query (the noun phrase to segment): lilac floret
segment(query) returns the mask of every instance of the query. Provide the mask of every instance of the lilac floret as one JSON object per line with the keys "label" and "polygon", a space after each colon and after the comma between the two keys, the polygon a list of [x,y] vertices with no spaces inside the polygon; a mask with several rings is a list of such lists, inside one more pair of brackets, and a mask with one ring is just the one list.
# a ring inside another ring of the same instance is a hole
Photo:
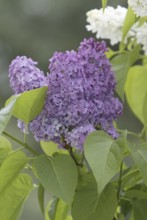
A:
{"label": "lilac floret", "polygon": [[28,58],[25,56],[17,56],[11,63],[9,67],[9,71],[10,85],[13,90],[16,94],[26,91],[41,87],[46,85],[46,79],[43,72],[38,68],[36,67],[37,63],[30,58]]}
{"label": "lilac floret", "polygon": [[[54,141],[64,148],[68,145],[82,151],[84,142],[87,135],[91,132],[98,129],[106,131],[109,134],[114,138],[118,136],[114,127],[113,126],[113,121],[117,119],[122,113],[122,105],[118,99],[114,97],[114,91],[116,83],[113,73],[111,69],[111,65],[105,54],[107,50],[106,47],[105,42],[98,42],[91,38],[89,40],[85,39],[80,45],[77,51],[56,52],[50,60],[49,69],[50,74],[47,75],[46,79],[42,78],[42,83],[46,81],[48,88],[47,96],[44,108],[38,117],[35,118],[29,125],[29,130],[33,133],[36,140]],[[32,76],[32,85],[37,83],[35,79],[36,75]],[[38,76],[38,86],[41,86],[41,78],[39,73]],[[17,83],[12,86],[15,90],[20,90]],[[19,123],[19,127],[24,128],[23,124]],[[22,68],[18,68],[17,70],[19,73]],[[25,91],[23,87],[21,87],[23,91]]]}

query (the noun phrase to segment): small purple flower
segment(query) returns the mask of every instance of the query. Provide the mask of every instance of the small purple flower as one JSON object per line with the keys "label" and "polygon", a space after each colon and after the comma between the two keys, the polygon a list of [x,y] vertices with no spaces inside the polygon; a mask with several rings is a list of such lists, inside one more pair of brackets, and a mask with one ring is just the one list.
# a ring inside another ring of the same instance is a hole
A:
{"label": "small purple flower", "polygon": [[38,68],[36,67],[37,63],[30,58],[28,58],[25,56],[17,56],[11,63],[9,67],[9,71],[10,85],[13,90],[16,94],[26,91],[41,87],[46,85],[46,79],[43,72]]}

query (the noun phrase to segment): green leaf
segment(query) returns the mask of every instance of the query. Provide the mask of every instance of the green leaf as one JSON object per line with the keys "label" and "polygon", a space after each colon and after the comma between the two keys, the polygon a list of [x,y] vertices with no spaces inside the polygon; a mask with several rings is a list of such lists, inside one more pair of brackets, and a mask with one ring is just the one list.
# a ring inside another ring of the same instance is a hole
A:
{"label": "green leaf", "polygon": [[141,144],[137,144],[137,146],[133,146],[131,144],[129,147],[133,158],[135,163],[139,170],[142,176],[145,183],[146,185],[147,183],[147,142],[145,142]]}
{"label": "green leaf", "polygon": [[48,203],[45,210],[45,220],[51,220],[48,214],[48,211],[50,207],[51,202],[48,202]]}
{"label": "green leaf", "polygon": [[122,40],[123,42],[128,32],[132,26],[136,21],[136,16],[133,10],[129,7],[128,8],[127,13],[124,21],[123,28],[122,26],[123,38]]}
{"label": "green leaf", "polygon": [[6,138],[0,135],[0,150],[2,148],[6,150],[8,152],[12,151],[12,146],[9,140]]}
{"label": "green leaf", "polygon": [[98,191],[100,194],[106,185],[118,171],[120,167],[121,162],[123,158],[123,151],[122,147],[117,144],[110,136],[105,133],[101,131],[97,131],[92,133],[86,138],[86,141],[84,145],[85,155],[86,158],[89,164],[96,179],[98,187]]}
{"label": "green leaf", "polygon": [[139,180],[140,182],[141,178],[142,180],[141,175],[138,169],[132,169],[126,173],[122,178],[122,188],[125,188],[123,189],[128,190],[130,188],[131,188],[138,183]]}
{"label": "green leaf", "polygon": [[6,159],[9,154],[12,150],[12,147],[10,142],[9,141],[9,140],[2,136],[0,136],[0,165],[4,160],[5,159]]}
{"label": "green leaf", "polygon": [[126,97],[129,105],[134,114],[139,118],[142,123],[145,123],[146,119],[144,119],[144,114],[146,113],[143,113],[144,104],[144,100],[146,99],[147,88],[146,83],[147,85],[147,66],[135,66],[131,68],[130,68],[127,79],[125,87]]}
{"label": "green leaf", "polygon": [[[128,199],[124,200],[123,197],[120,201],[120,204],[119,204],[121,208],[121,213],[124,214],[122,215],[126,217],[126,215],[128,220],[133,220],[132,215],[132,205],[130,200]],[[118,210],[119,212],[119,207]]]}
{"label": "green leaf", "polygon": [[54,195],[62,199],[66,202],[69,203],[71,202],[76,188],[78,175],[76,166],[73,160],[67,155],[56,155],[55,157],[51,158],[47,158],[47,157],[43,155],[34,160],[34,166],[36,169],[38,176],[39,179],[44,188],[50,192]]}
{"label": "green leaf", "polygon": [[27,197],[33,188],[32,181],[31,177],[29,175],[25,174],[19,174],[18,177],[13,180],[13,182],[7,186],[6,187],[4,191],[4,192],[1,193],[0,200],[0,213],[1,219],[6,220],[17,220],[20,215],[22,208],[24,202]]}
{"label": "green leaf", "polygon": [[137,46],[132,49],[134,50],[132,50],[127,53],[123,53],[116,56],[111,60],[112,68],[115,74],[116,80],[117,81],[116,90],[121,99],[125,98],[124,97],[124,93],[125,85],[127,78],[127,76],[129,69],[134,62],[139,59],[140,59],[141,56],[139,52],[140,52],[140,45],[137,45]]}
{"label": "green leaf", "polygon": [[69,209],[69,205],[62,200],[59,200],[58,198],[57,206],[56,207],[55,216],[53,220],[65,220],[65,219],[67,216]]}
{"label": "green leaf", "polygon": [[73,220],[71,216],[67,215],[69,211],[69,205],[68,205],[62,200],[60,200],[56,198],[54,198],[54,200],[49,202],[47,205],[46,209],[45,210],[45,219],[48,220]]}
{"label": "green leaf", "polygon": [[115,51],[110,48],[107,49],[109,50],[105,52],[107,58],[110,59],[115,55],[119,54],[121,52],[119,51]]}
{"label": "green leaf", "polygon": [[96,182],[92,181],[94,182],[90,182],[86,185],[78,189],[75,195],[72,208],[72,215],[74,220],[99,220],[97,219],[104,220],[112,220],[115,214],[115,213],[117,206],[117,201],[115,188],[110,184],[106,187],[100,196],[98,195],[97,190],[97,186]]}
{"label": "green leaf", "polygon": [[134,220],[146,220],[147,218],[147,200],[135,200],[137,201],[133,201],[132,203],[134,211]]}
{"label": "green leaf", "polygon": [[12,113],[15,103],[19,96],[20,95],[17,95],[13,96],[13,97],[7,106],[6,106],[0,110],[0,134],[2,134],[2,133],[5,129],[12,115]]}
{"label": "green leaf", "polygon": [[118,220],[125,220],[124,216],[121,214],[120,214],[118,218]]}
{"label": "green leaf", "polygon": [[64,149],[59,149],[58,144],[54,143],[56,142],[48,141],[50,142],[41,141],[40,144],[42,149],[46,155],[51,156],[55,153],[58,152],[59,153],[68,154],[68,151]]}
{"label": "green leaf", "polygon": [[143,107],[143,113],[144,125],[147,125],[147,91],[144,98]]}
{"label": "green leaf", "polygon": [[43,87],[29,91],[27,91],[21,94],[20,96],[17,100],[14,107],[13,112],[13,116],[21,120],[27,124],[35,118],[41,111],[44,105],[45,97],[46,97],[47,87]]}
{"label": "green leaf", "polygon": [[21,210],[22,205],[24,201],[33,187],[32,184],[31,177],[26,174],[19,174],[21,170],[26,164],[28,162],[28,158],[25,155],[25,154],[19,151],[11,154],[8,157],[2,164],[0,168],[0,206],[1,214],[0,212],[1,219],[6,220],[14,220],[18,219],[19,214]]}
{"label": "green leaf", "polygon": [[71,216],[67,216],[65,220],[73,220]]}
{"label": "green leaf", "polygon": [[129,54],[122,54],[115,56],[111,61],[113,71],[114,71],[117,83],[116,88],[116,90],[119,96],[123,99],[124,93],[124,86],[126,81],[127,75],[130,65],[128,61],[129,59]]}
{"label": "green leaf", "polygon": [[143,25],[145,21],[146,23],[147,19],[147,16],[143,17],[140,17],[138,21],[139,22],[139,26]]}
{"label": "green leaf", "polygon": [[40,184],[39,183],[38,194],[38,199],[41,211],[44,216],[44,191],[45,191],[43,186]]}
{"label": "green leaf", "polygon": [[125,192],[124,197],[130,199],[147,199],[147,192],[141,191],[142,190],[137,190],[133,189],[135,190],[130,190]]}
{"label": "green leaf", "polygon": [[7,185],[10,185],[17,176],[21,170],[26,164],[28,162],[28,158],[26,156],[23,152],[18,151],[14,153],[13,153],[5,160],[0,168],[0,194],[3,193],[6,188]]}
{"label": "green leaf", "polygon": [[107,1],[109,0],[102,0],[102,6],[104,10],[107,5]]}
{"label": "green leaf", "polygon": [[7,186],[6,187],[4,191],[4,192],[1,193],[0,200],[1,219],[6,220],[17,220],[21,213],[22,207],[24,202],[31,191],[33,189],[32,180],[30,176],[26,174],[19,174],[18,177],[13,180],[13,182]]}
{"label": "green leaf", "polygon": [[132,50],[132,46],[129,52],[129,59],[130,67],[132,65],[138,60],[142,59],[144,57],[140,54],[141,48],[141,46],[140,45],[136,45],[134,46],[133,44],[133,48]]}
{"label": "green leaf", "polygon": [[46,155],[51,156],[56,152],[58,152],[59,148],[58,150],[58,144],[55,143],[51,141],[49,142],[41,141],[40,143],[41,147]]}
{"label": "green leaf", "polygon": [[65,220],[68,214],[69,210],[69,205],[62,200],[58,199],[59,198],[54,197],[52,201],[49,204],[47,208],[48,208],[48,215],[50,220]]}

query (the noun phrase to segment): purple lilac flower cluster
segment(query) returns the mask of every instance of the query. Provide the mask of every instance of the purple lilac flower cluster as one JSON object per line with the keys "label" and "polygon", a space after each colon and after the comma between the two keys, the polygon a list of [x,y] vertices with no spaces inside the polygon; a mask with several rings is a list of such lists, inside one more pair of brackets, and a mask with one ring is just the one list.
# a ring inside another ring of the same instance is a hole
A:
{"label": "purple lilac flower cluster", "polygon": [[[109,60],[105,56],[106,47],[105,42],[98,42],[91,38],[89,40],[85,39],[80,45],[77,51],[66,51],[65,53],[55,52],[53,56],[50,60],[49,69],[49,74],[45,77],[40,70],[36,67],[36,63],[25,57],[18,57],[14,60],[12,62],[9,70],[10,84],[13,90],[17,93],[47,85],[49,89],[48,90],[45,106],[39,116],[34,119],[29,125],[29,130],[33,132],[34,136],[37,141],[43,140],[47,141],[51,140],[59,144],[60,147],[65,147],[70,146],[82,151],[84,142],[87,135],[91,132],[97,129],[104,130],[114,138],[116,138],[117,134],[113,126],[113,120],[116,120],[122,112],[122,105],[117,98],[114,97],[114,90],[116,84]],[[19,127],[24,128],[23,122],[19,122]]]}
{"label": "purple lilac flower cluster", "polygon": [[31,58],[28,58],[24,56],[17,56],[16,59],[14,59],[9,67],[9,71],[10,85],[16,94],[22,93],[22,92],[30,90],[37,88],[39,88],[46,85],[46,78],[43,73],[40,69],[36,67],[37,63],[38,62],[34,62]]}

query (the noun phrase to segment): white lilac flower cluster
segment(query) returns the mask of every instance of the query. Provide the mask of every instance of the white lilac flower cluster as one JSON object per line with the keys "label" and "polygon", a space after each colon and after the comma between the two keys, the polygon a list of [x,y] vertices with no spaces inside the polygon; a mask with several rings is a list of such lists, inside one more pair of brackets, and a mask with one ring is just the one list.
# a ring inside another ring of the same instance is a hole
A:
{"label": "white lilac flower cluster", "polygon": [[134,11],[137,16],[141,16],[142,17],[147,16],[147,0],[128,0],[128,4],[131,9],[132,7],[133,12]]}
{"label": "white lilac flower cluster", "polygon": [[112,45],[116,44],[122,40],[122,28],[123,24],[127,11],[127,9],[123,7],[119,6],[116,9],[112,7],[108,6],[109,7],[106,7],[104,11],[103,11],[102,7],[100,10],[96,9],[91,10],[87,12],[87,22],[90,24],[86,26],[86,27],[88,31],[93,31],[91,32],[96,33],[96,38],[109,39],[110,39],[111,46]]}
{"label": "white lilac flower cluster", "polygon": [[136,35],[137,43],[139,43],[143,45],[143,49],[145,53],[146,56],[147,54],[147,22],[146,22],[142,25],[137,27],[136,30]]}
{"label": "white lilac flower cluster", "polygon": [[[107,6],[103,12],[103,9],[94,9],[87,12],[87,22],[89,23],[86,27],[88,31],[92,31],[92,33],[96,33],[96,38],[99,39],[99,38],[104,39],[109,39],[112,46],[122,41],[122,29],[126,15],[127,11],[127,9],[118,5],[117,8],[112,8],[114,7]],[[138,22],[136,22],[129,31],[125,39],[125,42],[130,39],[136,39],[137,44],[142,44],[142,47],[146,55],[147,53],[147,22],[144,22],[144,24],[140,26]],[[144,1],[144,7],[147,7],[147,1]],[[147,10],[146,8],[146,12],[147,14]]]}

